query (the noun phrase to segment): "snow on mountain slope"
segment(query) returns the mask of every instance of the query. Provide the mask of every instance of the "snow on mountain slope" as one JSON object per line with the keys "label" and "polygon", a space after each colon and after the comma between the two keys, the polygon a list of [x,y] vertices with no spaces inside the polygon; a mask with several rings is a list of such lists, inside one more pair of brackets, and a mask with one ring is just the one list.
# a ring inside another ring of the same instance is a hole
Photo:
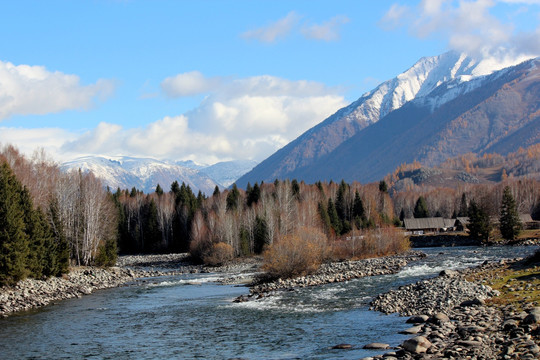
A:
{"label": "snow on mountain slope", "polygon": [[148,193],[154,191],[159,182],[163,189],[167,190],[174,181],[183,182],[190,186],[195,193],[199,190],[207,194],[211,194],[218,183],[203,173],[197,170],[166,162],[148,158],[120,157],[109,157],[87,156],[63,163],[61,168],[64,170],[79,169],[91,172],[113,190],[118,188],[125,189],[130,189],[133,187]]}
{"label": "snow on mountain slope", "polygon": [[252,160],[238,160],[232,161],[220,162],[210,166],[201,169],[202,172],[206,174],[211,178],[215,180],[222,185],[226,187],[231,185],[239,178],[246,173],[253,169],[257,164],[257,162]]}
{"label": "snow on mountain slope", "polygon": [[[506,61],[502,62],[489,59],[478,61],[464,54],[451,51],[438,56],[422,58],[408,70],[394,78],[383,83],[373,90],[365,94],[359,99],[346,108],[350,109],[345,116],[345,120],[358,122],[365,126],[375,122],[415,98],[425,96],[444,83],[461,83],[490,74],[506,67],[518,64],[526,59],[518,59],[514,61]],[[435,105],[439,106],[453,98],[449,96],[441,100]],[[469,91],[474,90],[476,83],[471,83]]]}

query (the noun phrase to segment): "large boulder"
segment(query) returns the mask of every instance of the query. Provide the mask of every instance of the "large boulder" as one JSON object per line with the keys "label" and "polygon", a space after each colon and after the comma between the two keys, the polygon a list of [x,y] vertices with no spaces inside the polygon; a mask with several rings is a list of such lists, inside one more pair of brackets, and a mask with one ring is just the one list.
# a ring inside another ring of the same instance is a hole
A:
{"label": "large boulder", "polygon": [[429,341],[428,339],[423,336],[419,336],[412,338],[405,341],[402,345],[403,348],[408,351],[412,353],[425,353],[432,345]]}
{"label": "large boulder", "polygon": [[534,311],[529,314],[523,319],[523,324],[539,324],[540,322],[540,312]]}
{"label": "large boulder", "polygon": [[448,316],[446,314],[439,312],[440,313],[436,313],[435,315],[428,319],[428,322],[437,324],[441,324],[445,323],[450,322],[450,320]]}

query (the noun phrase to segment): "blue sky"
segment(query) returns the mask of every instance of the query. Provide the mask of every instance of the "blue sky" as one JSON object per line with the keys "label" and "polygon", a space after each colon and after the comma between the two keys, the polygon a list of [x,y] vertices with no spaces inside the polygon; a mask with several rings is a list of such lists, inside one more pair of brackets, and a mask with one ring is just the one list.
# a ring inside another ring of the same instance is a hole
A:
{"label": "blue sky", "polygon": [[540,0],[486,0],[464,1],[438,0],[412,1],[361,0],[341,1],[113,1],[20,1],[3,1],[0,13],[0,121],[0,143],[12,143],[27,155],[40,146],[58,161],[84,155],[128,155],[211,163],[223,160],[251,158],[260,161],[330,115],[382,82],[404,71],[422,57],[437,55],[449,50],[464,51],[479,57],[515,58],[540,55]]}

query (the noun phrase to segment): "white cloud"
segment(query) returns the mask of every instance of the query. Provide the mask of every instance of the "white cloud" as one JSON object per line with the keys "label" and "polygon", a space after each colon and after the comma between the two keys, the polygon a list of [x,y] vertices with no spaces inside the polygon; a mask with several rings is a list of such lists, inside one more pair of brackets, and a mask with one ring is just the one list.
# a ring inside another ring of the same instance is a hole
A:
{"label": "white cloud", "polygon": [[306,26],[302,29],[302,33],[308,38],[318,40],[328,41],[332,41],[339,40],[340,36],[339,30],[341,26],[349,22],[349,19],[345,16],[336,16],[321,24],[317,24]]}
{"label": "white cloud", "polygon": [[208,78],[198,71],[191,71],[167,78],[161,82],[161,89],[170,97],[175,97],[190,96],[205,93],[215,89],[215,88],[219,86],[222,80],[216,77],[212,78]]}
{"label": "white cloud", "polygon": [[197,108],[187,113],[176,116],[167,116],[143,127],[128,128],[112,123],[101,122],[94,128],[83,133],[54,129],[0,128],[0,142],[14,144],[27,154],[31,154],[37,147],[42,147],[56,159],[63,160],[86,155],[111,155],[144,156],[178,160],[191,159],[203,163],[213,163],[217,161],[244,158],[262,160],[347,104],[339,88],[330,88],[320,83],[302,80],[294,81],[272,76],[257,76],[237,79],[223,78],[219,86],[205,90],[210,91]]}
{"label": "white cloud", "polygon": [[76,139],[78,135],[62,129],[56,128],[38,128],[34,129],[18,128],[0,127],[0,144],[6,145],[9,144],[15,145],[21,152],[30,156],[34,151],[40,147],[46,149],[48,154],[56,160],[66,160],[70,157],[65,155],[60,148],[67,141],[71,141]]}
{"label": "white cloud", "polygon": [[299,21],[301,17],[293,11],[290,11],[285,17],[278,20],[263,27],[247,31],[242,34],[242,38],[243,37],[247,39],[252,39],[267,43],[271,43],[276,41],[279,38],[285,37],[291,32],[293,28]]}
{"label": "white cloud", "polygon": [[498,0],[498,1],[503,3],[518,4],[536,5],[540,5],[540,0]]}
{"label": "white cloud", "polygon": [[51,72],[41,66],[15,65],[9,62],[0,61],[0,120],[16,115],[42,114],[53,113],[71,109],[86,109],[92,106],[94,99],[104,100],[113,93],[115,86],[113,81],[101,79],[94,84],[84,86],[80,84],[79,76],[55,72]]}
{"label": "white cloud", "polygon": [[341,26],[349,22],[349,18],[341,15],[335,16],[328,20],[320,24],[309,24],[305,21],[301,24],[302,16],[292,11],[285,17],[266,26],[244,32],[241,36],[244,38],[257,40],[266,43],[272,43],[293,33],[300,32],[305,38],[322,41],[335,41],[340,39],[340,30]]}
{"label": "white cloud", "polygon": [[320,122],[346,104],[345,99],[338,93],[339,89],[329,88],[319,83],[307,81],[293,81],[271,76],[259,76],[225,81],[202,101],[198,108],[183,115],[166,117],[141,128],[126,129],[114,124],[101,123],[94,129],[65,142],[61,149],[64,153],[84,155],[93,154],[146,156],[174,159],[193,159],[200,162],[211,163],[222,160],[241,158],[264,159],[311,127]]}
{"label": "white cloud", "polygon": [[517,6],[530,5],[539,5],[540,1],[532,0],[476,0],[472,1],[440,0],[423,0],[414,8],[405,5],[393,4],[381,20],[381,25],[386,28],[393,28],[405,25],[413,35],[422,38],[435,36],[446,40],[450,48],[480,57],[509,57],[520,58],[526,56],[536,56],[540,54],[540,25],[535,31],[522,33],[515,30],[516,26],[511,22],[503,20],[493,15],[491,11],[501,2]]}

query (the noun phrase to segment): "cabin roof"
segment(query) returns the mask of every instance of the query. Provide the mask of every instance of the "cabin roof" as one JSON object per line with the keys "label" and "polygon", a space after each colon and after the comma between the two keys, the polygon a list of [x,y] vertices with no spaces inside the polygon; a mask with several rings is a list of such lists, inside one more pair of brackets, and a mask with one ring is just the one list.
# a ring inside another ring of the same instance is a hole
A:
{"label": "cabin roof", "polygon": [[404,225],[407,230],[413,230],[434,229],[441,229],[447,227],[443,218],[441,217],[434,217],[432,218],[414,218],[404,219]]}

